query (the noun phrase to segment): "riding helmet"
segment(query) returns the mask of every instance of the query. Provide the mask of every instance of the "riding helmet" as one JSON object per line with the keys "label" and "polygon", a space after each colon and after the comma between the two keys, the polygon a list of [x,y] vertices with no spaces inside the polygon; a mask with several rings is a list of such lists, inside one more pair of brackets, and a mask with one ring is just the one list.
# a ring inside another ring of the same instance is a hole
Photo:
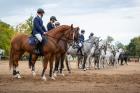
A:
{"label": "riding helmet", "polygon": [[57,21],[57,20],[55,16],[51,16],[50,19],[50,20],[54,19],[53,20]]}
{"label": "riding helmet", "polygon": [[83,29],[82,28],[81,33],[84,33],[86,31]]}
{"label": "riding helmet", "polygon": [[40,7],[37,11],[37,13],[41,14],[39,13],[45,13],[43,9],[41,8]]}
{"label": "riding helmet", "polygon": [[95,34],[91,32],[90,35],[91,36],[93,36]]}

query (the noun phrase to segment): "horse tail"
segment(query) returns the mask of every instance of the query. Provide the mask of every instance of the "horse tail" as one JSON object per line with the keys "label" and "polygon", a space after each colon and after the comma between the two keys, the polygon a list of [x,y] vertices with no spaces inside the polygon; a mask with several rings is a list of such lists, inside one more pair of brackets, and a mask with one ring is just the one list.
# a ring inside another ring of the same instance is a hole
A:
{"label": "horse tail", "polygon": [[10,71],[13,67],[13,63],[14,65],[13,60],[13,54],[14,56],[12,47],[11,45],[10,52],[10,56],[9,61],[9,65]]}
{"label": "horse tail", "polygon": [[29,61],[28,62],[30,63],[28,63],[30,70],[32,66],[32,54],[29,54]]}

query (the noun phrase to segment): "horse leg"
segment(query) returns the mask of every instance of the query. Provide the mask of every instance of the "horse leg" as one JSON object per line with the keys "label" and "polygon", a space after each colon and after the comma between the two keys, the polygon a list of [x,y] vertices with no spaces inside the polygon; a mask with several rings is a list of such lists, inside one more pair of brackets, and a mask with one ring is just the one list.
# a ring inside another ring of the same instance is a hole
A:
{"label": "horse leg", "polygon": [[50,65],[50,69],[49,76],[50,76],[52,80],[56,80],[55,79],[52,74],[53,64],[54,59],[54,55],[52,54],[50,57],[50,61],[49,59]]}
{"label": "horse leg", "polygon": [[90,70],[91,68],[91,59],[89,58],[91,58],[90,54],[87,58],[88,62],[88,66]]}
{"label": "horse leg", "polygon": [[17,55],[13,55],[13,76],[17,78],[21,78],[20,73],[18,67],[18,61],[22,54],[18,53],[15,54]]}
{"label": "horse leg", "polygon": [[86,70],[86,62],[87,56],[85,54],[84,59],[83,68],[85,72]]}
{"label": "horse leg", "polygon": [[100,69],[99,66],[99,57],[97,57],[97,68]]}
{"label": "horse leg", "polygon": [[121,59],[121,65],[123,65],[123,59]]}
{"label": "horse leg", "polygon": [[127,58],[125,58],[125,62],[127,66],[128,65],[127,62]]}
{"label": "horse leg", "polygon": [[41,76],[42,80],[45,80],[46,81],[45,71],[46,71],[48,64],[48,60],[49,56],[45,56],[43,60],[43,70]]}
{"label": "horse leg", "polygon": [[80,57],[78,55],[78,66],[77,64],[79,70],[80,68]]}
{"label": "horse leg", "polygon": [[29,61],[29,66],[31,69],[32,75],[35,76],[36,75],[35,70],[35,64],[38,57],[37,55],[31,55],[30,53],[30,57],[31,57]]}
{"label": "horse leg", "polygon": [[103,69],[104,67],[105,69],[105,58],[102,58]]}
{"label": "horse leg", "polygon": [[55,67],[53,72],[55,77],[57,77],[58,67],[59,69],[59,64],[60,58],[58,53],[55,57]]}
{"label": "horse leg", "polygon": [[62,71],[64,68],[64,64],[65,54],[62,54],[61,56],[61,60],[60,69],[60,73],[63,77],[64,75]]}
{"label": "horse leg", "polygon": [[67,55],[65,59],[67,69],[70,74],[71,72],[69,65],[69,64],[68,60]]}

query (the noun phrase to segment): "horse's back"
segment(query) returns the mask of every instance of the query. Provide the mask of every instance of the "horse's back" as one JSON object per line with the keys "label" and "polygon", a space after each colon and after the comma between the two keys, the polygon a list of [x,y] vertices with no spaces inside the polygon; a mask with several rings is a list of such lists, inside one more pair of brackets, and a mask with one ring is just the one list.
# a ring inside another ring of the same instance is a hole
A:
{"label": "horse's back", "polygon": [[11,41],[11,48],[13,49],[17,49],[17,50],[23,45],[27,44],[28,40],[28,38],[29,36],[25,34],[18,34],[14,37],[13,38]]}
{"label": "horse's back", "polygon": [[29,35],[23,34],[18,34],[16,35],[15,35],[11,41],[12,42],[19,41],[17,42],[25,40],[29,37]]}

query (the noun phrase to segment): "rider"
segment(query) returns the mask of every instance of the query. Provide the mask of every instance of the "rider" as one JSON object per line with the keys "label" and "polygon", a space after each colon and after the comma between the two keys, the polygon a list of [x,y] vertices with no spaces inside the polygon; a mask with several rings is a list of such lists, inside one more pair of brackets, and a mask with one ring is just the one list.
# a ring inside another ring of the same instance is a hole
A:
{"label": "rider", "polygon": [[82,49],[85,38],[84,36],[85,32],[85,30],[81,30],[81,33],[79,37],[79,47],[77,51],[77,55],[79,52],[80,50],[80,52],[83,57]]}
{"label": "rider", "polygon": [[89,36],[89,39],[93,38],[94,34],[94,33],[91,32]]}
{"label": "rider", "polygon": [[55,16],[51,16],[50,18],[50,22],[47,24],[47,28],[49,32],[51,30],[56,27],[55,26],[54,24],[56,20],[57,21],[56,17]]}
{"label": "rider", "polygon": [[43,40],[42,36],[45,34],[46,34],[47,31],[46,30],[44,26],[43,25],[42,16],[43,18],[44,13],[45,13],[43,9],[39,8],[37,11],[37,16],[34,18],[33,23],[33,29],[31,34],[37,38],[39,42],[35,47],[35,51],[33,51],[37,54],[40,54],[42,51],[42,40]]}

